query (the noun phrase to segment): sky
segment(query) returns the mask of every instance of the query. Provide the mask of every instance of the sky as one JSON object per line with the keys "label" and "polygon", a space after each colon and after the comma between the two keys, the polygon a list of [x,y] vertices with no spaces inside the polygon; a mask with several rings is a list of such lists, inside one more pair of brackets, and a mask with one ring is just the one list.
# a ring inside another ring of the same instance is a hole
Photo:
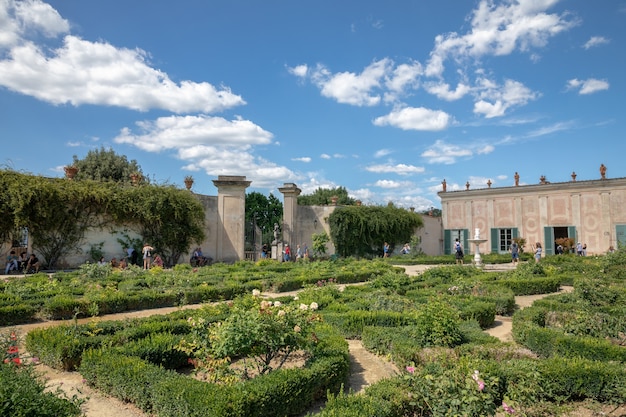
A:
{"label": "sky", "polygon": [[570,181],[574,171],[578,181],[598,179],[600,163],[607,166],[607,178],[626,177],[624,132],[626,125],[626,0],[314,0],[130,0],[0,0],[0,132],[3,167],[39,175],[63,177],[63,166],[102,147],[136,160],[153,183],[182,185],[186,175],[195,177],[194,192],[216,196],[213,180],[220,175],[243,175],[253,183],[247,190],[283,198],[278,188],[293,182],[307,195],[319,188],[345,187],[351,196],[365,204],[413,207],[419,211],[442,207],[438,194],[445,178],[448,191],[470,189],[511,186],[518,171],[521,185],[538,183],[541,175],[552,183]]}

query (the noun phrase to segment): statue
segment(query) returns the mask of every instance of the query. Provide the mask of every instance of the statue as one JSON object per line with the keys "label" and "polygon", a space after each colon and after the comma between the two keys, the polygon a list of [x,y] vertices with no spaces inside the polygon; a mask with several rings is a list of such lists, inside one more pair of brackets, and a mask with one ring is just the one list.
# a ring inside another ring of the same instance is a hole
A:
{"label": "statue", "polygon": [[275,223],[274,226],[274,230],[273,228],[274,234],[274,243],[277,243],[278,241],[279,231],[279,227],[278,223]]}
{"label": "statue", "polygon": [[606,169],[607,169],[605,165],[603,164],[601,164],[600,169],[601,179],[606,179]]}
{"label": "statue", "polygon": [[443,190],[443,192],[446,192],[447,188],[447,184],[445,178],[442,182]]}
{"label": "statue", "polygon": [[519,176],[518,172],[515,172],[514,178],[515,182],[515,186],[519,186]]}

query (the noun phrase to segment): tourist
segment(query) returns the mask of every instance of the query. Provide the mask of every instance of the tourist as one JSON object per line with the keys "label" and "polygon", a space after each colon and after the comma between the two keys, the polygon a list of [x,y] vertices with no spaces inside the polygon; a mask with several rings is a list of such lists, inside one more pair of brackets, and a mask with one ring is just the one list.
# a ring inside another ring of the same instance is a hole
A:
{"label": "tourist", "polygon": [[542,255],[542,246],[540,242],[537,242],[535,245],[535,253],[534,255],[535,261],[537,264],[540,260]]}
{"label": "tourist", "polygon": [[113,257],[110,262],[112,268],[115,268],[119,267],[119,263],[116,258],[117,257]]}
{"label": "tourist", "polygon": [[401,251],[402,254],[409,254],[411,249],[408,243],[405,243]]}
{"label": "tourist", "polygon": [[155,254],[154,257],[152,264],[156,266],[162,268],[164,265],[164,263],[162,259],[159,254]]}
{"label": "tourist", "polygon": [[583,256],[583,247],[580,241],[576,245],[576,252],[578,256]]}
{"label": "tourist", "polygon": [[145,270],[149,269],[151,265],[151,261],[152,257],[151,252],[155,249],[149,245],[147,244],[149,243],[145,243],[142,249],[143,261],[143,269]]}
{"label": "tourist", "polygon": [[385,258],[389,257],[389,244],[386,242],[384,242],[383,250],[384,254],[383,257]]}
{"label": "tourist", "polygon": [[15,250],[11,250],[9,254],[8,256],[7,254],[7,261],[5,269],[5,274],[9,274],[10,271],[14,270],[18,270],[19,266],[18,262],[18,258],[16,254]]}
{"label": "tourist", "polygon": [[582,247],[582,256],[587,256],[587,246],[585,242]]}
{"label": "tourist", "polygon": [[455,239],[454,249],[455,253],[456,263],[462,265],[464,262],[464,256],[463,249],[460,243],[458,238]]}
{"label": "tourist", "polygon": [[296,254],[296,260],[300,260],[302,257],[302,250],[299,244],[297,245]]}
{"label": "tourist", "polygon": [[121,259],[119,263],[119,268],[122,269],[126,269],[128,265],[127,258],[125,257]]}
{"label": "tourist", "polygon": [[40,266],[40,262],[38,258],[37,258],[35,254],[31,254],[28,260],[26,265],[26,269],[27,273],[38,273]]}
{"label": "tourist", "polygon": [[284,252],[284,260],[285,262],[289,262],[290,260],[291,252],[290,248],[288,244],[286,244]]}
{"label": "tourist", "polygon": [[516,241],[514,240],[513,240],[510,246],[510,250],[512,258],[512,263],[517,264],[519,260],[519,247]]}
{"label": "tourist", "polygon": [[97,263],[98,265],[102,266],[107,265],[107,263],[104,256],[102,256]]}

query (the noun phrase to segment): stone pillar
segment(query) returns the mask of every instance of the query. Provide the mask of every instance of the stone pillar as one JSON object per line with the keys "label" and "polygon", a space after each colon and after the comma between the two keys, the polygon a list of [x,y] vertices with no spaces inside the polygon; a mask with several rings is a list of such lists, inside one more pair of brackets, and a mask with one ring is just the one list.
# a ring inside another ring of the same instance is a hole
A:
{"label": "stone pillar", "polygon": [[[296,246],[299,242],[294,242],[297,237],[296,223],[297,215],[297,197],[300,195],[301,191],[294,183],[284,183],[283,187],[279,188],[279,191],[284,195],[283,212],[283,224],[282,228],[283,244],[289,244],[294,251]],[[295,257],[295,253],[291,255]]]}
{"label": "stone pillar", "polygon": [[229,262],[245,259],[245,191],[252,181],[246,181],[244,176],[226,176],[220,175],[217,180],[213,180],[214,185],[218,188],[218,223],[216,227],[217,240],[216,257],[216,261]]}

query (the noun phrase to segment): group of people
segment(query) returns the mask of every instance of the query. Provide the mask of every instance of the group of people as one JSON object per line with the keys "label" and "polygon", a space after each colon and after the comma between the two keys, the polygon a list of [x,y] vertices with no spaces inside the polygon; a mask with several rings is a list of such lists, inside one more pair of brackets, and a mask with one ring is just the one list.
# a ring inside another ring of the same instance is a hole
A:
{"label": "group of people", "polygon": [[212,259],[209,257],[204,256],[201,247],[197,247],[193,252],[190,260],[190,264],[195,267],[205,266],[210,265]]}
{"label": "group of people", "polygon": [[39,272],[41,264],[37,256],[33,253],[28,257],[26,252],[21,252],[18,258],[15,250],[11,250],[7,256],[6,264],[5,269],[5,276],[12,272],[21,273],[35,273]]}
{"label": "group of people", "polygon": [[[306,243],[301,246],[299,243],[296,247],[295,260],[297,261],[303,259],[309,259],[309,251]],[[290,246],[286,243],[283,253],[283,261],[288,262],[292,260],[292,251]]]}
{"label": "group of people", "polygon": [[[138,265],[138,253],[134,248],[130,247],[123,249],[126,255],[119,260],[115,257],[112,257],[110,261],[107,261],[103,255],[98,261],[98,265],[109,265],[114,268],[125,269],[130,265]],[[148,244],[146,242],[142,248],[143,269],[149,269],[154,266],[164,267],[164,262],[159,254],[153,254],[154,248]]]}

